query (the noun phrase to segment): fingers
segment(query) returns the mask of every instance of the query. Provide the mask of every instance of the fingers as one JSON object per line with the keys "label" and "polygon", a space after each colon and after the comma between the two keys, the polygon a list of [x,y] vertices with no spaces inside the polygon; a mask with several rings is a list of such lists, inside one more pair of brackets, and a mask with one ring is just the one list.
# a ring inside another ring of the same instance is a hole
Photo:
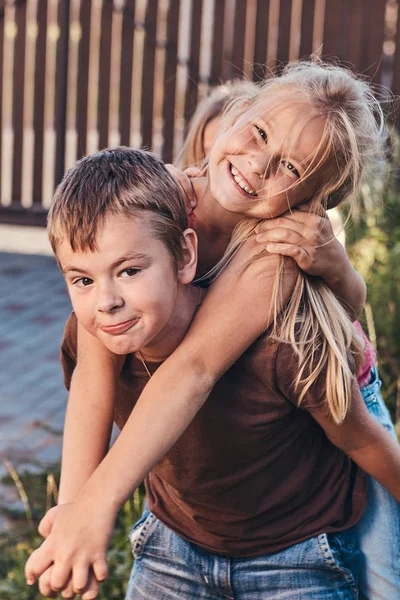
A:
{"label": "fingers", "polygon": [[98,597],[99,589],[99,583],[96,579],[93,573],[93,572],[90,573],[88,584],[84,591],[81,594],[81,599],[84,600],[93,600]]}
{"label": "fingers", "polygon": [[33,552],[29,558],[25,566],[25,573],[26,581],[28,585],[33,585],[39,576],[40,576],[52,565],[52,561],[43,549],[46,542],[43,542],[42,546],[38,549]]}
{"label": "fingers", "polygon": [[50,567],[40,576],[39,581],[39,590],[42,595],[46,598],[57,598],[58,593],[52,590],[50,582],[51,579],[52,567]]}
{"label": "fingers", "polygon": [[[63,590],[67,585],[69,581],[71,573],[71,567],[68,560],[63,561],[57,561],[53,566],[50,582],[51,588],[52,590],[59,591]],[[84,585],[87,583],[85,581]]]}
{"label": "fingers", "polygon": [[47,538],[51,531],[54,521],[56,513],[57,506],[55,506],[47,512],[40,522],[39,525],[38,530],[41,536],[45,538]]}
{"label": "fingers", "polygon": [[266,245],[266,250],[271,254],[278,254],[283,256],[287,256],[293,258],[301,270],[308,271],[310,268],[312,260],[311,258],[305,249],[295,245],[279,243],[270,243]]}
{"label": "fingers", "polygon": [[256,241],[264,245],[271,242],[277,242],[305,246],[308,241],[306,238],[295,230],[283,228],[276,228],[260,233],[256,235]]}
{"label": "fingers", "polygon": [[108,573],[108,569],[106,560],[105,556],[94,561],[92,566],[94,574],[97,580],[97,581],[101,582],[105,580],[107,577]]}
{"label": "fingers", "polygon": [[188,214],[192,212],[197,205],[197,199],[188,175],[170,164],[165,165],[170,174],[178,181],[183,192]]}

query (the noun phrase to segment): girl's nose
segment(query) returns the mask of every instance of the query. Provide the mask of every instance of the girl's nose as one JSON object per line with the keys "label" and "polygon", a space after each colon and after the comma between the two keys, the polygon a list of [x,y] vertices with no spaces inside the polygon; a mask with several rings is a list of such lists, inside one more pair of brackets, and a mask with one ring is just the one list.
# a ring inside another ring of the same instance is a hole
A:
{"label": "girl's nose", "polygon": [[99,290],[97,301],[97,311],[104,313],[110,313],[114,312],[124,305],[123,299],[113,288],[109,287]]}
{"label": "girl's nose", "polygon": [[254,152],[249,158],[249,162],[253,173],[257,175],[262,179],[267,177],[272,168],[272,158],[270,154],[267,150],[258,152]]}

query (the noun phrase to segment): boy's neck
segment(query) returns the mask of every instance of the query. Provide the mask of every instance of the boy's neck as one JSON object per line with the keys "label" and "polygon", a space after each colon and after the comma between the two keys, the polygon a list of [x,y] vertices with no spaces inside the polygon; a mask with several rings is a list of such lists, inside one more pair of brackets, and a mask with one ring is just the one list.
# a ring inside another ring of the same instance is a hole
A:
{"label": "boy's neck", "polygon": [[181,285],[178,290],[175,306],[168,323],[153,341],[145,347],[139,349],[141,356],[137,356],[149,362],[162,362],[171,354],[175,351],[182,341],[196,313],[206,291],[194,285]]}

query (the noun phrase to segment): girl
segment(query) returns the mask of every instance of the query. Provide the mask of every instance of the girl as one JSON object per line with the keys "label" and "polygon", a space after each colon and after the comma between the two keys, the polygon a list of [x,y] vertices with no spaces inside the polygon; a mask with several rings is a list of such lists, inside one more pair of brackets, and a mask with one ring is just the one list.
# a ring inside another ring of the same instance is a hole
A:
{"label": "girl", "polygon": [[[257,252],[254,237],[243,244],[239,234],[254,229],[254,223],[244,223],[227,256],[232,260],[211,288],[186,337],[170,358],[152,377],[114,446],[81,490],[75,503],[58,507],[50,537],[26,566],[29,581],[53,562],[52,588],[63,588],[74,565],[75,589],[82,589],[89,564],[99,580],[105,577],[104,554],[116,509],[177,438],[205,400],[219,378],[255,339],[261,337],[251,350],[237,383],[242,385],[247,371],[270,390],[264,411],[254,397],[258,425],[250,420],[250,428],[278,425],[274,435],[257,440],[238,472],[239,481],[227,476],[218,482],[217,494],[209,495],[205,486],[197,506],[168,484],[150,495],[151,514],[145,519],[143,535],[149,539],[160,528],[154,514],[173,525],[173,529],[198,544],[186,546],[201,564],[210,566],[202,580],[202,597],[215,598],[231,580],[212,566],[235,570],[235,584],[252,585],[254,598],[282,597],[356,598],[355,578],[344,563],[352,534],[338,534],[356,521],[362,510],[363,484],[350,463],[340,458],[325,462],[325,438],[308,414],[321,424],[329,438],[348,453],[399,497],[400,491],[389,475],[398,472],[398,450],[368,418],[358,400],[345,359],[346,351],[357,350],[345,317],[319,281],[306,282],[290,270],[281,287],[281,305],[271,290],[277,259]],[[371,110],[371,98],[366,86],[341,69],[303,65],[290,68],[281,78],[267,83],[248,107],[239,106],[229,115],[233,124],[214,144],[209,161],[210,188],[203,188],[194,223],[203,241],[217,231],[217,243],[202,260],[205,265],[220,255],[223,240],[242,217],[273,217],[307,200],[315,211],[325,197],[331,205],[341,202],[359,185],[364,166],[376,156],[380,133]],[[270,483],[281,474],[284,480],[269,494],[258,494],[253,507],[243,511],[243,496],[236,493],[247,477]],[[261,335],[273,316],[265,305],[281,308],[292,292],[293,279],[297,279],[286,319],[279,319],[275,335],[283,349],[279,357],[274,354],[274,337]],[[223,432],[219,420],[209,444],[212,464],[222,456],[231,473],[235,471],[232,461],[242,455],[243,447],[233,456],[217,443]],[[145,597],[179,597],[178,591],[160,592],[146,588]],[[254,577],[254,569],[278,574],[273,583]],[[256,462],[254,452],[265,448],[268,478],[263,477],[262,454]],[[288,469],[286,450],[299,461],[298,470]],[[344,490],[335,466],[347,464]],[[319,574],[329,565],[338,577],[319,579]],[[336,484],[321,482],[321,470],[333,474]],[[267,531],[267,515],[278,523],[278,530]],[[287,402],[300,403],[301,409],[294,418]],[[294,574],[288,586],[282,582],[283,569]],[[236,554],[235,560],[217,563],[218,556]],[[267,379],[263,380],[256,361],[261,356]],[[116,375],[109,368],[107,384],[115,387]],[[243,408],[234,403],[232,419],[243,414]],[[102,481],[107,481],[107,495],[100,495]],[[295,311],[303,326],[299,329],[292,318]],[[75,541],[70,535],[80,527],[82,534]],[[97,510],[90,517],[86,508],[95,504]],[[383,463],[381,448],[383,444],[389,463]],[[228,532],[230,525],[240,534],[232,538]],[[147,563],[143,553],[135,571]],[[322,460],[314,472],[313,467],[315,455]],[[234,594],[244,598],[245,589],[239,587]],[[190,440],[186,440],[185,457],[191,452]],[[225,501],[218,509],[212,504],[220,498]],[[49,514],[43,525],[44,531],[52,521]],[[351,387],[354,406],[348,410]],[[274,477],[271,470],[276,458],[277,470]],[[313,452],[307,444],[318,440]],[[264,562],[248,559],[262,555]],[[76,557],[84,568],[76,570]],[[325,532],[336,532],[333,540]],[[59,547],[65,547],[60,561]],[[250,392],[241,388],[244,398]],[[267,510],[264,499],[272,503]],[[246,420],[240,430],[246,432]],[[289,445],[301,441],[295,449]],[[214,307],[224,307],[216,314]]]}
{"label": "girl", "polygon": [[[366,511],[356,526],[357,542],[362,554],[362,560],[359,579],[359,588],[362,598],[393,598],[400,594],[400,571],[398,567],[400,556],[400,504],[378,483],[372,478],[368,477],[368,503]],[[244,102],[250,100],[256,94],[257,86],[249,81],[234,81],[214,88],[208,97],[200,102],[190,123],[187,137],[179,160],[182,167],[193,165],[203,166],[218,133],[224,113],[232,101],[239,98]],[[395,430],[380,390],[381,384],[377,371],[375,351],[357,320],[355,325],[363,339],[365,346],[365,359],[358,374],[358,381],[362,397],[370,413],[396,438]],[[287,214],[283,218],[263,222],[263,233],[258,238],[267,246],[269,252],[283,253],[292,257],[296,247],[290,243],[293,235],[304,237],[307,228],[303,226],[313,217],[308,213],[297,213]],[[343,220],[337,208],[329,211],[329,218],[332,223],[333,231],[328,220],[322,217],[314,231],[318,234],[313,244],[317,247],[333,242],[335,236],[345,247],[345,233]],[[308,266],[298,259],[298,265],[306,271]],[[191,169],[192,176],[198,176],[201,172]]]}

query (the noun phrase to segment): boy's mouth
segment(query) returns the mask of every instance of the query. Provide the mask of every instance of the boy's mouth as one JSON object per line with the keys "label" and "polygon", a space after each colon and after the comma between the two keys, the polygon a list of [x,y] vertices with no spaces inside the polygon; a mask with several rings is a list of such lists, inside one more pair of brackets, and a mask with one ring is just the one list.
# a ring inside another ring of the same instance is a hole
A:
{"label": "boy's mouth", "polygon": [[116,335],[124,333],[133,326],[139,321],[139,318],[135,318],[130,320],[113,325],[103,326],[99,327],[104,333]]}
{"label": "boy's mouth", "polygon": [[235,184],[244,195],[252,197],[257,197],[258,195],[254,189],[249,185],[249,183],[243,176],[237,168],[230,163],[228,163],[231,176]]}

